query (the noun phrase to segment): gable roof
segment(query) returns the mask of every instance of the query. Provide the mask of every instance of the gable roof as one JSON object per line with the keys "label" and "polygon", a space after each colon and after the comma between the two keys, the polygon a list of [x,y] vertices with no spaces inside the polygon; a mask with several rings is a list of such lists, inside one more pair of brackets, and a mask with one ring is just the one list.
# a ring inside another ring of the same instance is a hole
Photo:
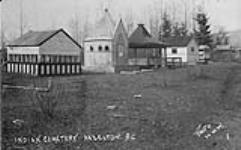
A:
{"label": "gable roof", "polygon": [[14,47],[25,46],[40,46],[57,34],[60,32],[62,32],[73,42],[79,47],[81,48],[81,47],[78,43],[78,42],[73,39],[69,34],[62,29],[60,29],[58,30],[39,31],[30,31],[28,32],[22,36],[18,38],[9,44],[8,46]]}
{"label": "gable roof", "polygon": [[93,30],[89,33],[88,38],[102,38],[100,37],[107,38],[113,38],[114,34],[115,24],[115,22],[112,17],[108,10],[109,9],[105,9],[103,16],[94,26]]}
{"label": "gable roof", "polygon": [[176,46],[179,47],[186,46],[190,43],[189,42],[194,38],[190,36],[182,36],[184,37],[180,36],[182,37],[171,37],[165,38],[161,41],[163,41],[169,44],[169,46]]}
{"label": "gable roof", "polygon": [[156,48],[165,47],[167,46],[166,43],[158,41],[159,40],[154,39],[144,26],[144,24],[138,24],[138,26],[136,30],[130,35],[129,40],[129,47],[132,48]]}
{"label": "gable roof", "polygon": [[126,37],[127,36],[128,38],[128,34],[125,27],[122,19],[120,19],[118,24],[116,26],[114,30],[116,35],[117,30],[122,29],[123,29],[123,31]]}

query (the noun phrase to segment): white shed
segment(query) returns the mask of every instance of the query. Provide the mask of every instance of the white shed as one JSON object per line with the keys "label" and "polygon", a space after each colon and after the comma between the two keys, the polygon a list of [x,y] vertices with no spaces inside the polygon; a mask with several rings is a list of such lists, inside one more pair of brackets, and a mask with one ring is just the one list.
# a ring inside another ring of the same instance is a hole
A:
{"label": "white shed", "polygon": [[170,58],[180,58],[183,64],[188,65],[195,65],[198,61],[199,57],[198,52],[198,45],[197,41],[194,38],[187,36],[183,37],[173,37],[167,38],[162,41],[166,42],[169,46],[167,48],[167,59]]}

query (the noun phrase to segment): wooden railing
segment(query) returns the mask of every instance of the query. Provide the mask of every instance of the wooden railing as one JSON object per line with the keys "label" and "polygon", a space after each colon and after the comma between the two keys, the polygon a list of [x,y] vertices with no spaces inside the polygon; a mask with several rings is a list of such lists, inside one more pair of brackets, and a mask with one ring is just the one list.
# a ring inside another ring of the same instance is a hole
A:
{"label": "wooden railing", "polygon": [[133,65],[144,66],[157,66],[155,65],[159,66],[163,64],[164,63],[165,63],[164,59],[159,57],[148,57],[146,58],[132,58],[128,59],[128,61],[129,65]]}
{"label": "wooden railing", "polygon": [[182,62],[183,64],[182,59],[181,57],[167,57],[166,60],[166,66],[169,68],[175,68],[182,67]]}

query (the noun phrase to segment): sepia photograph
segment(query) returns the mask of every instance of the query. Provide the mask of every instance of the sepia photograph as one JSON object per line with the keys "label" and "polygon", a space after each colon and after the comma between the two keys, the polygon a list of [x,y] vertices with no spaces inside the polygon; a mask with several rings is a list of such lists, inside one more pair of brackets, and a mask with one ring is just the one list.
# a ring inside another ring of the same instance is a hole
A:
{"label": "sepia photograph", "polygon": [[241,150],[241,0],[236,0],[0,0],[0,102],[1,108],[0,139],[1,143],[0,150]]}

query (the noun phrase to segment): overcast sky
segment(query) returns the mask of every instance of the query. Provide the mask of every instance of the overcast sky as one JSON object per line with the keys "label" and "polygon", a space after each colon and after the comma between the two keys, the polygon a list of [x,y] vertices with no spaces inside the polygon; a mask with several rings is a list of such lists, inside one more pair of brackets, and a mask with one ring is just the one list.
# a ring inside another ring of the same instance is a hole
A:
{"label": "overcast sky", "polygon": [[[2,19],[4,27],[3,27],[6,33],[10,38],[15,37],[19,34],[19,23],[20,1],[22,1],[23,5],[24,22],[26,30],[44,30],[58,28],[62,27],[68,30],[70,25],[70,21],[76,14],[80,21],[81,22],[89,21],[87,23],[92,23],[100,17],[101,12],[105,7],[110,8],[110,11],[115,18],[122,17],[131,12],[136,23],[146,23],[151,14],[153,14],[152,9],[156,8],[160,8],[161,4],[161,0],[4,0],[2,3],[2,13],[3,17]],[[236,30],[241,29],[241,0],[193,0],[196,3],[201,3],[205,2],[205,10],[210,18],[210,21],[212,25],[212,29],[222,26],[227,30]],[[174,1],[176,4],[176,15],[184,14],[182,4],[184,0],[162,0],[167,2]],[[169,6],[166,3],[168,11],[174,6]],[[186,0],[191,2],[192,0]]]}

